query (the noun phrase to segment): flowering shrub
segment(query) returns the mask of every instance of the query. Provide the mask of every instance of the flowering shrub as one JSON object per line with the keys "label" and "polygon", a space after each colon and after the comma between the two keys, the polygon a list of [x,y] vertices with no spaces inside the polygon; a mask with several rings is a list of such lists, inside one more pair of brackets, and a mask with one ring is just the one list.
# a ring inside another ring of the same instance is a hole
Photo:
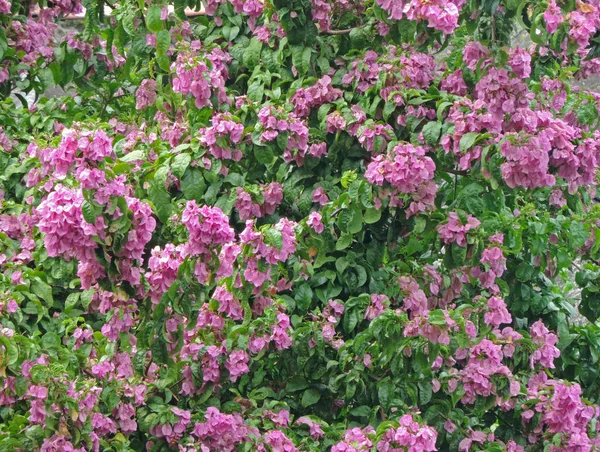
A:
{"label": "flowering shrub", "polygon": [[[29,2],[0,1],[0,451],[381,451],[600,451],[600,209],[595,201],[600,152],[600,94],[581,88],[576,80],[599,73],[600,1],[533,2],[514,0],[217,0],[139,1],[62,0]],[[55,38],[60,19],[86,7],[83,31]],[[510,39],[517,31],[528,32],[532,43],[518,47]],[[204,15],[187,19],[184,7],[204,8]],[[43,94],[55,84],[66,91],[54,98]]]}

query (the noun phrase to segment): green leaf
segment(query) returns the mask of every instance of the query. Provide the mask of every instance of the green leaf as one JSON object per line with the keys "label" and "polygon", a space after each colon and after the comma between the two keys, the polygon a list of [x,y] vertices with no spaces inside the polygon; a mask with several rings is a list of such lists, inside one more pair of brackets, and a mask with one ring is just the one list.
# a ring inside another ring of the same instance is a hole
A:
{"label": "green leaf", "polygon": [[49,67],[46,67],[38,72],[38,76],[44,88],[45,89],[46,89],[54,85],[54,75],[52,71]]}
{"label": "green leaf", "polygon": [[321,397],[321,393],[318,390],[314,389],[307,389],[303,394],[302,400],[301,402],[303,407],[306,407],[311,406],[315,404],[319,401]]}
{"label": "green leaf", "polygon": [[240,31],[240,27],[239,27],[235,25],[231,26],[225,25],[222,30],[223,34],[223,36],[226,40],[230,42],[234,40],[238,35]]}
{"label": "green leaf", "polygon": [[452,258],[455,264],[455,265],[460,266],[464,264],[465,262],[467,252],[467,248],[465,247],[460,246],[456,243],[452,243],[451,248]]}
{"label": "green leaf", "polygon": [[196,168],[188,167],[185,171],[181,180],[181,189],[186,199],[191,200],[201,201],[206,191],[207,185],[200,170]]}
{"label": "green leaf", "polygon": [[347,229],[350,234],[355,234],[361,231],[363,223],[362,210],[359,208],[355,208],[352,212],[352,218],[348,224]]}
{"label": "green leaf", "polygon": [[393,398],[394,393],[395,389],[389,377],[380,381],[378,385],[378,396],[380,404],[385,408],[389,408],[390,405]]}
{"label": "green leaf", "polygon": [[254,146],[254,156],[258,162],[266,165],[270,165],[273,161],[275,157],[271,146]]}
{"label": "green leaf", "polygon": [[247,91],[247,95],[249,99],[255,102],[261,102],[264,95],[264,83],[257,79],[249,86]]}
{"label": "green leaf", "polygon": [[336,250],[339,251],[343,250],[350,246],[353,240],[353,236],[350,234],[342,234],[336,243]]}
{"label": "green leaf", "polygon": [[75,305],[76,305],[80,298],[80,293],[76,292],[75,292],[68,295],[65,301],[65,313],[69,313]]}
{"label": "green leaf", "polygon": [[171,61],[168,55],[159,55],[156,60],[157,62],[159,67],[166,72],[170,72],[170,67]]}
{"label": "green leaf", "polygon": [[397,106],[395,102],[393,101],[389,101],[385,103],[383,111],[383,115],[384,119],[388,120],[389,116],[396,110]]}
{"label": "green leaf", "polygon": [[161,165],[156,171],[154,175],[154,181],[158,184],[162,186],[164,186],[168,177],[169,173],[169,167],[166,165]]}
{"label": "green leaf", "polygon": [[307,73],[310,67],[310,63],[312,51],[310,47],[296,46],[292,46],[292,62],[299,74],[303,75]]}
{"label": "green leaf", "polygon": [[421,217],[416,217],[415,220],[415,225],[413,229],[413,233],[417,234],[421,234],[425,229],[427,224],[427,220],[425,218]]}
{"label": "green leaf", "polygon": [[372,408],[368,406],[364,405],[355,408],[350,411],[350,414],[357,417],[367,417],[371,414],[372,410]]}
{"label": "green leaf", "polygon": [[418,383],[419,393],[419,402],[421,406],[427,404],[431,400],[433,392],[432,391],[432,383],[428,381],[423,381]]}
{"label": "green leaf", "polygon": [[171,44],[171,36],[168,30],[160,30],[156,35],[156,48],[157,56],[163,56],[167,53],[170,48]]}
{"label": "green leaf", "polygon": [[[0,344],[4,345],[8,359],[7,360],[7,364],[10,366],[14,365],[18,361],[19,351],[14,339],[10,338],[6,336],[0,335]],[[0,349],[0,355],[2,352]]]}
{"label": "green leaf", "polygon": [[94,292],[95,291],[91,289],[87,289],[89,290],[82,291],[80,297],[81,302],[82,306],[85,310],[87,310],[93,298]]}
{"label": "green leaf", "polygon": [[433,146],[437,143],[441,133],[442,128],[442,124],[439,122],[429,122],[422,128],[423,137],[426,143]]}
{"label": "green leaf", "polygon": [[41,278],[35,277],[31,282],[31,292],[36,295],[47,303],[48,307],[50,307],[54,304],[52,291],[52,287],[40,279]]}
{"label": "green leaf", "polygon": [[8,43],[4,27],[0,27],[0,61],[2,61],[3,60],[7,50],[8,50]]}
{"label": "green leaf", "polygon": [[167,348],[165,339],[160,335],[158,335],[151,345],[152,357],[155,362],[161,364],[165,364],[168,362],[169,356]]}
{"label": "green leaf", "polygon": [[189,165],[191,161],[191,154],[182,153],[175,156],[175,157],[171,165],[172,172],[177,178],[181,179]]}
{"label": "green leaf", "polygon": [[163,29],[163,24],[161,20],[161,7],[154,5],[149,7],[146,17],[146,24],[148,29],[153,32],[158,32]]}
{"label": "green leaf", "polygon": [[136,150],[126,154],[119,159],[123,162],[127,162],[127,163],[140,160],[145,161],[146,157],[146,153],[144,151],[140,150]]}
{"label": "green leaf", "polygon": [[153,182],[152,182],[148,191],[148,195],[154,206],[155,213],[161,222],[167,223],[171,215],[172,211],[171,199],[169,195],[164,188]]}
{"label": "green leaf", "polygon": [[381,209],[369,208],[370,209],[366,209],[363,219],[366,224],[372,224],[377,222],[380,220],[382,213]]}
{"label": "green leaf", "polygon": [[270,228],[270,229],[266,231],[265,235],[268,240],[268,242],[267,243],[275,247],[280,250],[282,248],[283,244],[283,238],[282,234],[279,230],[274,228]]}
{"label": "green leaf", "polygon": [[287,392],[294,392],[302,390],[308,387],[308,383],[304,377],[298,375],[293,377],[287,382],[286,389]]}
{"label": "green leaf", "polygon": [[354,330],[358,323],[359,319],[359,314],[356,309],[352,309],[344,312],[343,326],[344,330],[348,333],[350,333]]}
{"label": "green leaf", "polygon": [[295,295],[296,305],[299,311],[303,313],[307,311],[312,303],[313,292],[308,284],[304,283],[297,289]]}
{"label": "green leaf", "polygon": [[82,213],[85,221],[90,224],[95,224],[98,214],[95,207],[89,202],[88,201],[84,201],[82,205]]}
{"label": "green leaf", "polygon": [[145,362],[147,351],[146,349],[142,348],[136,352],[136,353],[133,360],[133,367],[136,372],[141,376],[145,376]]}
{"label": "green leaf", "polygon": [[569,232],[569,243],[572,250],[576,249],[584,245],[588,237],[588,233],[583,223],[576,221],[572,221]]}
{"label": "green leaf", "polygon": [[535,268],[530,264],[526,262],[522,262],[517,268],[515,274],[516,277],[519,281],[526,282],[531,280],[535,272]]}
{"label": "green leaf", "polygon": [[243,187],[245,182],[245,178],[242,174],[230,172],[224,179],[224,182],[236,187]]}
{"label": "green leaf", "polygon": [[254,36],[250,41],[244,52],[243,57],[243,61],[245,66],[247,66],[251,71],[260,61],[260,56],[263,44]]}
{"label": "green leaf", "polygon": [[464,152],[471,148],[477,140],[479,138],[480,134],[479,132],[468,132],[461,137],[459,145],[461,150],[459,151]]}

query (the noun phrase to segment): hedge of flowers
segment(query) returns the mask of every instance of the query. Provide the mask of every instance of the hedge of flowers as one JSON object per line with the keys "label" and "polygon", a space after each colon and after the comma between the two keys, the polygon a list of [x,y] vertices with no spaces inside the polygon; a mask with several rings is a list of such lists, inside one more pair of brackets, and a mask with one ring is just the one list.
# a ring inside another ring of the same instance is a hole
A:
{"label": "hedge of flowers", "polygon": [[[600,153],[600,94],[581,88],[578,80],[600,73],[600,0],[187,0],[167,1],[63,0],[28,2],[0,1],[0,451],[332,451],[600,451],[600,208],[595,200]],[[87,8],[81,31],[56,39],[59,20]],[[205,10],[202,16],[186,18],[185,7]],[[530,43],[518,47],[511,38],[526,33]],[[43,93],[58,85],[64,93],[51,98]]]}

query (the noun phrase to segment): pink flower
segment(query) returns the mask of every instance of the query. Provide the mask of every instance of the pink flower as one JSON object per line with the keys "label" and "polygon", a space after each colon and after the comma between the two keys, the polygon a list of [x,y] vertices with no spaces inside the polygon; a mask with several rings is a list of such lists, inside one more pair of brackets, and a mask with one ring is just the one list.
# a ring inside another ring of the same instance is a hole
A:
{"label": "pink flower", "polygon": [[312,196],[313,202],[317,202],[318,203],[322,206],[326,205],[329,201],[329,199],[324,190],[322,187],[319,187],[312,192]]}
{"label": "pink flower", "polygon": [[233,240],[235,235],[233,230],[229,225],[229,218],[217,207],[204,206],[200,208],[195,201],[188,201],[188,202],[182,214],[181,222],[188,230],[190,236],[186,249],[190,255],[195,255],[206,254],[216,246],[228,243]]}
{"label": "pink flower", "polygon": [[10,299],[12,300],[9,300],[6,307],[7,307],[7,312],[10,314],[12,314],[18,311],[19,307],[17,303],[14,299]]}
{"label": "pink flower", "polygon": [[387,156],[383,155],[377,155],[368,166],[364,176],[371,184],[378,185],[382,185],[385,181],[401,193],[415,193],[421,185],[430,180],[434,177],[435,165],[432,159],[426,156],[426,150],[419,146],[414,146],[410,144],[399,144],[390,151]]}
{"label": "pink flower", "polygon": [[328,75],[325,75],[312,86],[308,88],[299,88],[290,99],[290,102],[295,106],[295,114],[299,117],[306,117],[310,114],[311,108],[314,108],[326,103],[331,103],[342,96],[342,91],[336,88],[333,88],[331,84],[332,80]]}
{"label": "pink flower", "polygon": [[307,225],[310,227],[318,234],[322,233],[324,230],[324,226],[322,222],[321,221],[322,217],[320,213],[318,212],[312,212],[309,216],[307,221]]}
{"label": "pink flower", "polygon": [[248,362],[250,358],[247,352],[241,350],[237,350],[230,353],[226,361],[225,366],[229,370],[230,374],[229,378],[231,382],[235,382],[242,375],[249,372]]}
{"label": "pink flower", "polygon": [[263,215],[273,215],[277,207],[283,199],[283,188],[281,184],[277,182],[273,182],[262,187],[262,191],[264,202],[261,208]]}
{"label": "pink flower", "polygon": [[447,76],[442,80],[441,84],[441,88],[446,91],[452,94],[463,96],[467,93],[467,86],[463,78],[461,69],[458,69]]}
{"label": "pink flower", "polygon": [[505,324],[512,323],[512,317],[508,311],[505,302],[501,299],[497,297],[493,296],[488,300],[487,306],[489,310],[485,314],[484,319],[486,324],[498,328],[501,324]]}
{"label": "pink flower", "polygon": [[228,317],[234,320],[242,320],[244,317],[244,313],[240,302],[223,286],[217,286],[213,294],[212,298],[218,301],[219,305],[218,312],[226,313]]}
{"label": "pink flower", "polygon": [[323,156],[327,155],[327,146],[325,142],[321,142],[323,143],[318,143],[312,144],[309,148],[309,154],[316,158],[319,158]]}
{"label": "pink flower", "polygon": [[564,20],[564,18],[561,9],[557,5],[555,0],[549,0],[547,10],[545,11],[543,16],[546,23],[546,29],[549,34],[553,34],[557,31],[558,27]]}
{"label": "pink flower", "polygon": [[[229,103],[230,101],[225,92],[225,82],[229,76],[226,64],[231,60],[231,56],[225,53],[221,49],[216,49],[203,59],[197,56],[196,49],[189,52],[180,52],[172,66],[175,72],[175,76],[173,79],[173,91],[186,96],[191,94],[195,100],[195,107],[202,108],[209,105],[213,90],[216,92],[219,101],[225,103]],[[211,68],[207,65],[207,61],[211,63]]]}
{"label": "pink flower", "polygon": [[136,110],[142,110],[155,104],[157,97],[157,87],[155,79],[144,79],[141,83],[139,87],[136,92]]}
{"label": "pink flower", "polygon": [[504,234],[500,233],[498,233],[490,236],[488,239],[490,243],[494,243],[497,244],[502,245],[504,241]]}
{"label": "pink flower", "polygon": [[529,78],[531,71],[531,57],[530,53],[523,49],[517,47],[510,50],[508,64],[516,75],[521,78]]}
{"label": "pink flower", "polygon": [[345,130],[347,123],[341,113],[337,111],[335,111],[328,115],[326,120],[327,128],[327,133],[335,133],[341,130]]}
{"label": "pink flower", "polygon": [[437,438],[437,432],[432,427],[426,426],[421,426],[409,413],[400,418],[400,426],[396,429],[392,428],[388,430],[377,444],[377,451],[388,452],[405,449],[419,451],[437,451],[435,445]]}
{"label": "pink flower", "polygon": [[456,426],[453,422],[448,419],[449,420],[446,420],[444,424],[444,428],[447,432],[451,434],[456,430]]}
{"label": "pink flower", "polygon": [[383,313],[389,304],[389,300],[386,295],[376,294],[371,294],[370,304],[367,308],[365,312],[364,316],[366,320],[373,320],[378,316]]}
{"label": "pink flower", "polygon": [[558,189],[554,189],[550,194],[549,201],[550,205],[554,206],[555,207],[560,208],[564,207],[567,203],[568,202],[564,199],[562,190]]}
{"label": "pink flower", "polygon": [[541,320],[539,320],[530,327],[530,334],[533,342],[537,344],[539,348],[533,352],[530,358],[530,363],[532,370],[535,363],[538,363],[547,368],[554,368],[554,359],[560,357],[560,352],[556,345],[558,341],[557,336],[549,331],[545,326]]}
{"label": "pink flower", "polygon": [[272,452],[294,452],[297,450],[293,443],[284,433],[279,430],[274,430],[267,432],[264,436],[265,441],[271,448]]}
{"label": "pink flower", "polygon": [[490,54],[488,49],[478,42],[474,41],[470,41],[465,45],[463,53],[463,60],[467,67],[473,71],[475,71],[480,60],[489,56]]}
{"label": "pink flower", "polygon": [[330,452],[366,452],[371,451],[373,444],[369,436],[374,435],[376,431],[370,426],[363,429],[356,427],[346,431],[344,437],[343,441],[333,446]]}
{"label": "pink flower", "polygon": [[[200,439],[210,450],[235,451],[240,444],[250,441],[250,430],[245,424],[243,419],[239,413],[229,414],[224,414],[214,407],[210,407],[206,409],[205,422],[195,424],[192,435]],[[202,452],[207,452],[203,449]]]}
{"label": "pink flower", "polygon": [[506,269],[506,260],[501,249],[497,247],[493,247],[484,250],[481,257],[481,263],[485,265],[486,271],[480,272],[478,276],[483,287],[497,292],[498,288],[495,283],[495,279],[501,277]]}
{"label": "pink flower", "polygon": [[466,236],[469,231],[477,228],[480,224],[479,220],[478,220],[469,214],[465,214],[464,218],[466,221],[464,225],[456,212],[450,212],[448,222],[442,225],[438,226],[438,232],[442,241],[447,244],[455,242],[460,246],[464,248],[467,244]]}
{"label": "pink flower", "polygon": [[95,225],[90,225],[84,221],[82,210],[83,198],[81,191],[70,189],[62,185],[57,185],[54,190],[43,200],[37,208],[39,218],[38,227],[40,231],[44,233],[44,244],[49,256],[53,257],[60,256],[70,259],[75,257],[83,261],[95,260],[94,250],[96,243],[91,239],[91,235],[101,235],[101,231],[97,232],[93,229],[103,229],[103,218],[99,216]]}
{"label": "pink flower", "polygon": [[0,14],[5,14],[7,15],[11,14],[11,2],[8,0],[0,0]]}
{"label": "pink flower", "polygon": [[213,116],[211,120],[213,126],[205,128],[199,130],[200,136],[200,141],[203,145],[208,146],[208,150],[211,155],[218,159],[239,161],[243,157],[241,150],[237,149],[235,145],[241,141],[244,133],[244,125],[236,121],[232,115],[225,113],[218,113]]}
{"label": "pink flower", "polygon": [[321,424],[315,422],[311,419],[305,416],[296,419],[296,424],[303,425],[307,425],[309,428],[309,432],[312,438],[316,440],[322,438],[325,434],[321,428]]}
{"label": "pink flower", "polygon": [[241,187],[237,187],[236,190],[237,198],[235,206],[239,213],[240,219],[244,221],[262,217],[261,206],[257,203],[253,202],[251,195],[247,192]]}

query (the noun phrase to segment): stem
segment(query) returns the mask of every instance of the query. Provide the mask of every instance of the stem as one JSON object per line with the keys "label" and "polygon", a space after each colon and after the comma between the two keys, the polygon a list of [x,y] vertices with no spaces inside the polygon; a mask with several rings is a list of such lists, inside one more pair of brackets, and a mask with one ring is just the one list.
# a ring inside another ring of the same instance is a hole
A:
{"label": "stem", "polygon": [[102,118],[112,98],[112,94],[106,98],[99,116]]}
{"label": "stem", "polygon": [[457,192],[458,174],[457,170],[453,170],[456,172],[453,172],[454,176],[454,199],[456,199]]}
{"label": "stem", "polygon": [[343,35],[350,34],[354,28],[349,28],[351,29],[333,30],[327,30],[322,32],[323,34],[332,35]]}
{"label": "stem", "polygon": [[442,171],[451,174],[463,176],[467,176],[468,174],[468,172],[454,169],[444,168],[439,168],[441,172]]}

